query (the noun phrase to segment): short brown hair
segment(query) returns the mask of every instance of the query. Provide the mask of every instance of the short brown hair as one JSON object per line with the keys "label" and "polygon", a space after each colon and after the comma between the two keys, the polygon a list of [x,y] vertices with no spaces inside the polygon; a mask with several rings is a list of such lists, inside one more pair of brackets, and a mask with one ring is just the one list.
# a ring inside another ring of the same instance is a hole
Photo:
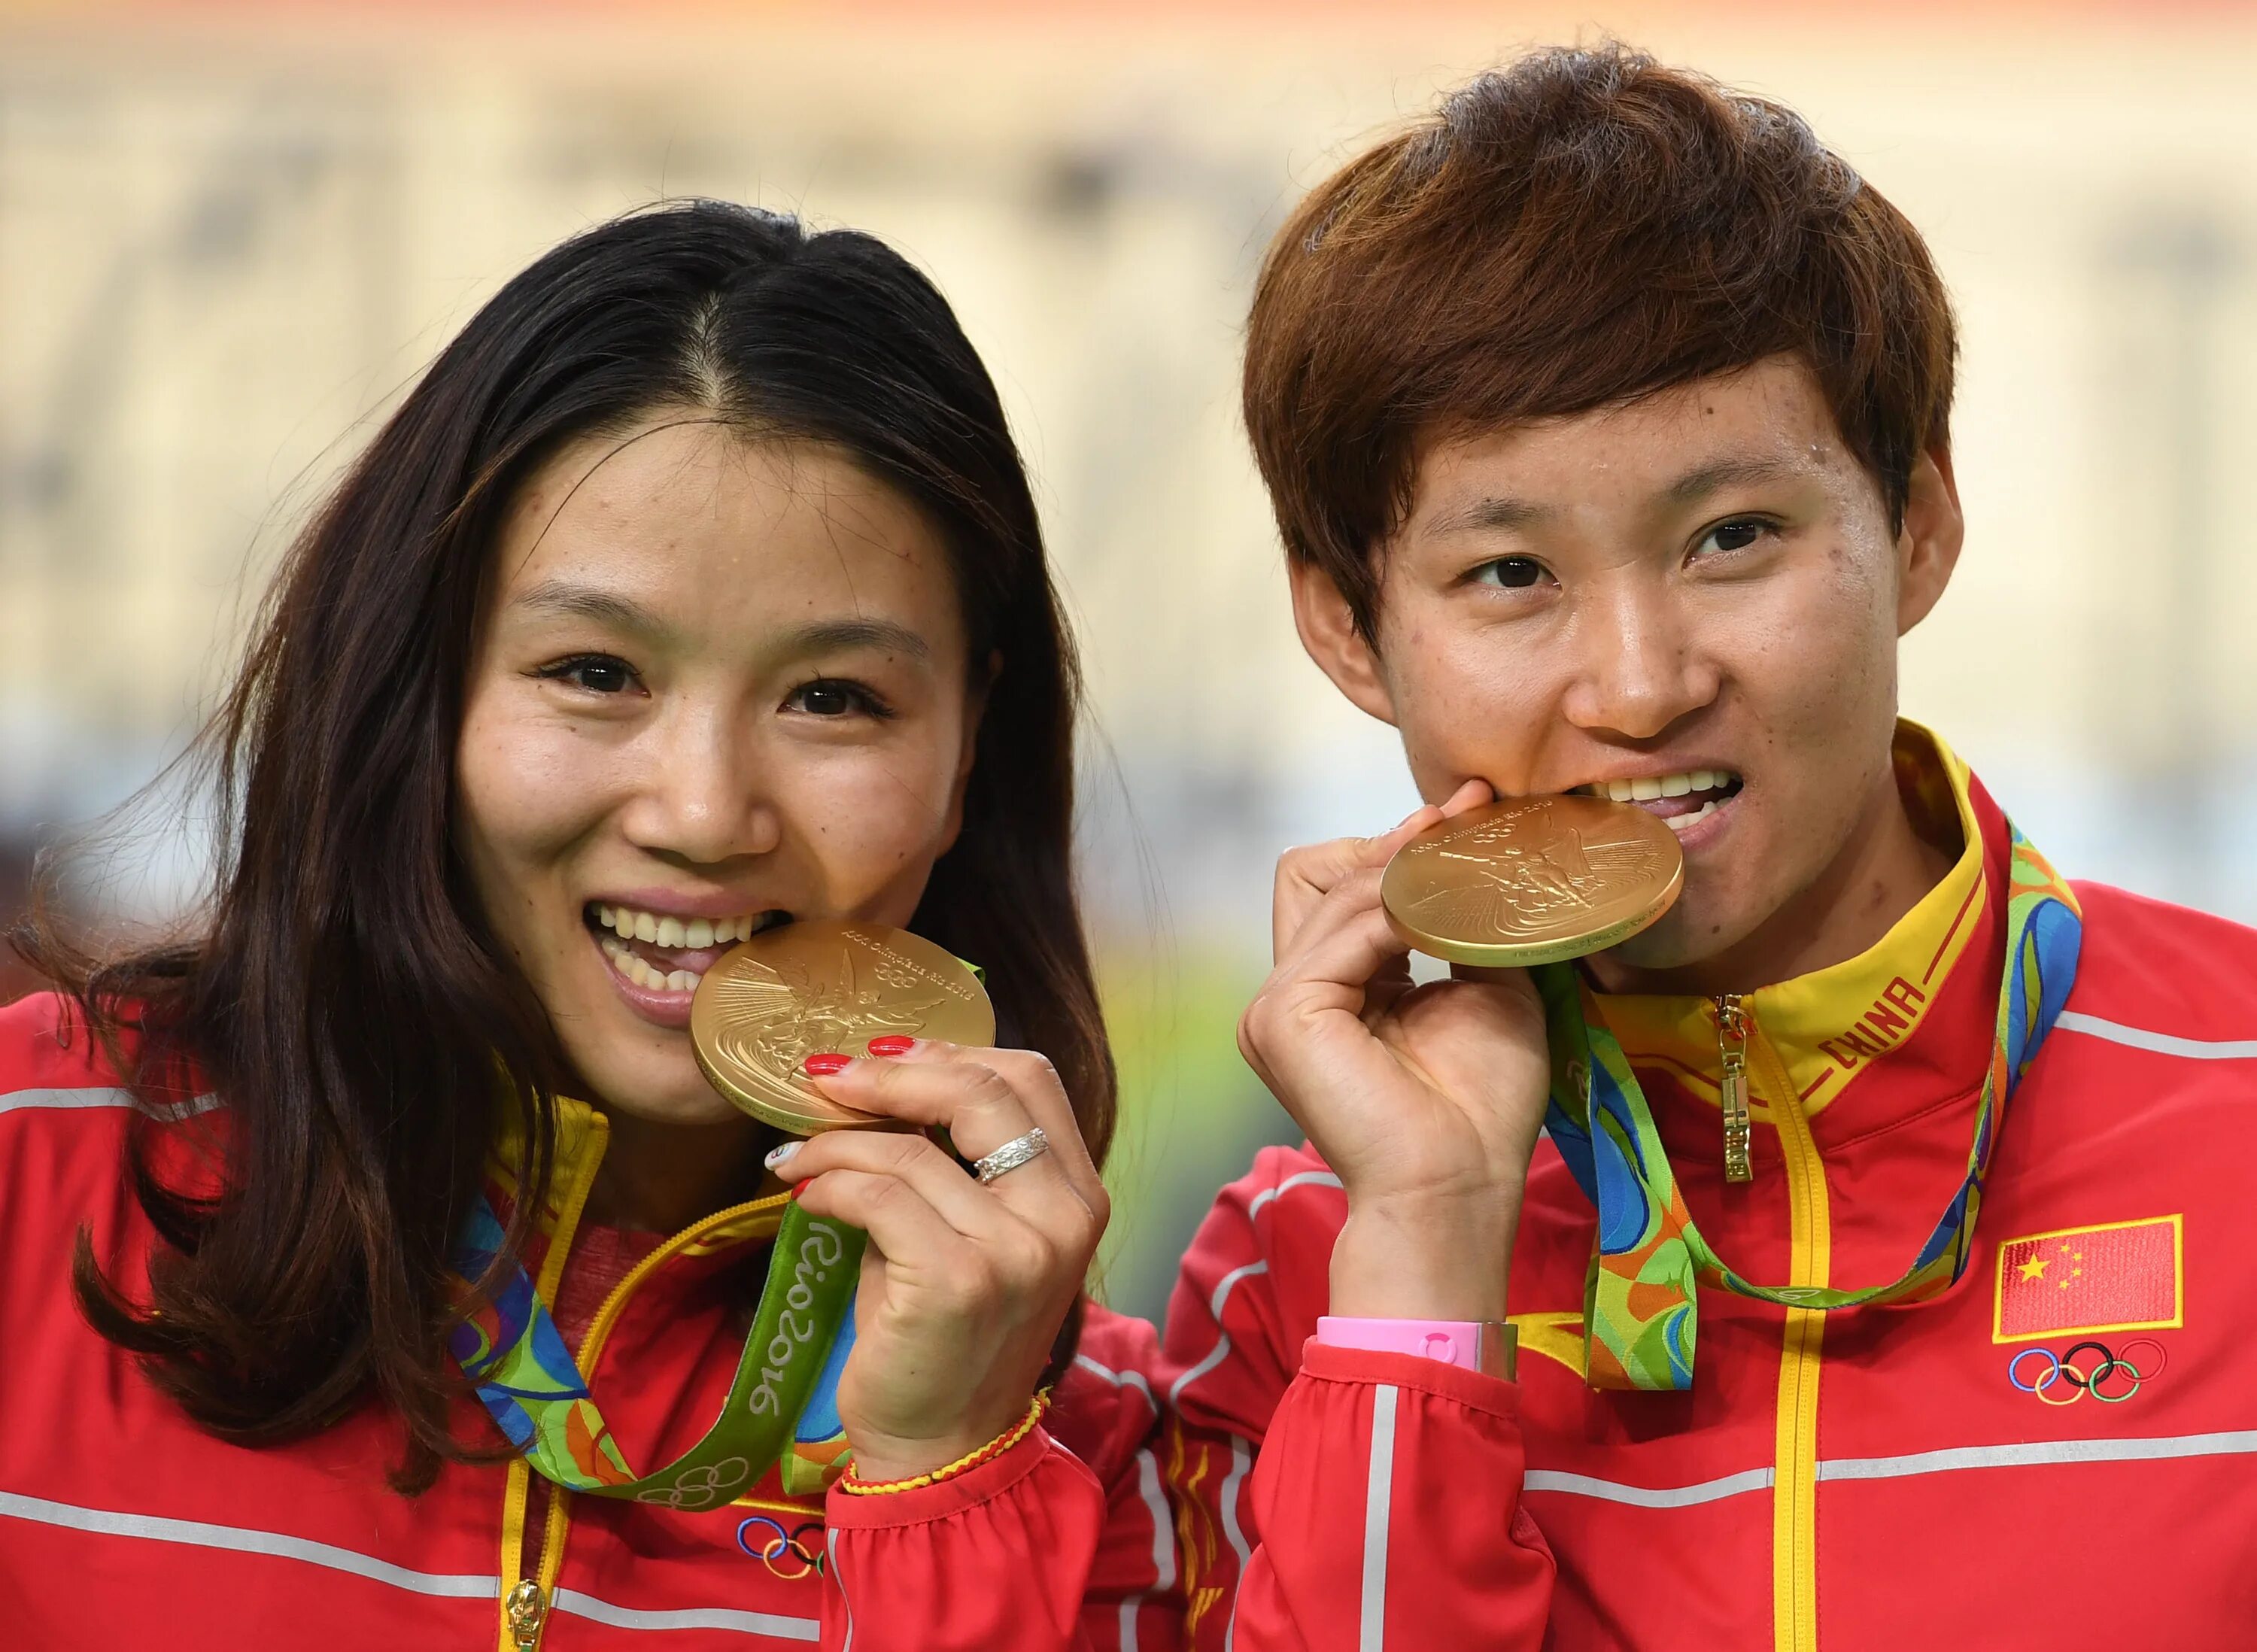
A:
{"label": "short brown hair", "polygon": [[1339,170],[1301,204],[1270,245],[1251,309],[1243,412],[1290,557],[1325,568],[1370,634],[1380,580],[1375,554],[1407,514],[1421,452],[1439,437],[1595,409],[1790,352],[1813,367],[1848,446],[1877,480],[1894,526],[1919,455],[1946,440],[1956,339],[1948,296],[1918,232],[1790,110],[1617,46],[1539,51],[1459,88],[1433,114]]}

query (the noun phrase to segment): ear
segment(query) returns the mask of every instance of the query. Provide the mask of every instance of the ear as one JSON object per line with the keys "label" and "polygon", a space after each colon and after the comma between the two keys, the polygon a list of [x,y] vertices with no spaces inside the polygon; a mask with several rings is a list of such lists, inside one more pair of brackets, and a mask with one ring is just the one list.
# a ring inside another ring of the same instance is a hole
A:
{"label": "ear", "polygon": [[1376,652],[1355,625],[1352,609],[1330,575],[1313,563],[1296,559],[1288,563],[1288,576],[1297,630],[1306,653],[1351,702],[1371,716],[1393,726],[1397,720]]}
{"label": "ear", "polygon": [[992,690],[1002,670],[1003,660],[1000,652],[990,652],[984,676],[969,689],[959,759],[953,778],[939,853],[944,854],[954,846],[962,827],[966,794],[977,757],[978,738]]}
{"label": "ear", "polygon": [[1931,611],[1949,583],[1963,546],[1965,526],[1948,446],[1941,444],[1922,453],[1911,471],[1902,526],[1897,540],[1900,568],[1898,623],[1900,636],[1908,632]]}

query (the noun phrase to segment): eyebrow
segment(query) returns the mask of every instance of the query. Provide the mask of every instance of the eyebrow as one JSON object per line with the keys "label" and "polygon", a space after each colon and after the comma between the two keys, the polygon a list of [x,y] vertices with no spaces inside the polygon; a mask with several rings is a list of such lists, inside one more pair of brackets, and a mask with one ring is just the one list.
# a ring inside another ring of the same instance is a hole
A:
{"label": "eyebrow", "polygon": [[1446,513],[1428,529],[1429,533],[1437,536],[1466,532],[1511,532],[1527,527],[1558,514],[1553,508],[1512,498],[1490,496]]}
{"label": "eyebrow", "polygon": [[631,600],[596,587],[553,579],[541,582],[517,596],[509,605],[538,612],[585,619],[656,638],[669,636],[672,629],[653,612]]}
{"label": "eyebrow", "polygon": [[[1684,473],[1661,490],[1658,499],[1674,507],[1694,504],[1725,488],[1777,481],[1797,473],[1800,468],[1790,461],[1774,456],[1722,458]],[[1447,512],[1426,531],[1436,537],[1464,532],[1514,532],[1557,517],[1555,507],[1511,497],[1488,497]]]}
{"label": "eyebrow", "polygon": [[880,619],[859,618],[813,623],[788,634],[777,646],[777,653],[791,655],[810,654],[860,647],[875,647],[903,653],[919,660],[930,660],[933,650],[921,633],[898,623]]}
{"label": "eyebrow", "polygon": [[1673,505],[1692,504],[1725,488],[1777,481],[1797,473],[1801,466],[1779,456],[1744,456],[1721,459],[1699,467],[1680,476],[1664,491],[1662,497]]}

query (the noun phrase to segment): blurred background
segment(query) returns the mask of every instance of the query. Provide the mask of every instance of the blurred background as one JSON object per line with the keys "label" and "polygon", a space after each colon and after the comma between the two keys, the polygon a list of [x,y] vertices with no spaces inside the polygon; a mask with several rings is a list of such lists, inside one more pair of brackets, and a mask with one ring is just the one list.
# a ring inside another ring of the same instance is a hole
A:
{"label": "blurred background", "polygon": [[[506,276],[564,234],[661,195],[717,194],[881,232],[920,262],[955,302],[1004,390],[1085,642],[1096,712],[1086,758],[1088,883],[1127,1091],[1105,1289],[1117,1306],[1157,1316],[1182,1244],[1216,1188],[1286,1126],[1235,1055],[1235,1014],[1264,971],[1270,863],[1290,843],[1390,824],[1413,803],[1390,735],[1340,703],[1293,644],[1273,530],[1235,418],[1235,378],[1251,272],[1280,215],[1345,153],[1522,46],[1613,33],[1794,105],[1927,233],[1961,307],[1965,358],[1955,433],[1970,535],[1954,589],[1907,647],[1906,709],[1942,726],[2062,870],[2257,920],[2257,533],[2251,511],[2257,432],[2257,21],[2243,5],[1448,6],[1416,0],[1116,4],[618,4],[29,5],[0,0],[0,917],[19,904],[34,850],[146,786],[195,727],[230,660],[263,575],[331,477],[449,335]],[[193,806],[159,794],[80,897],[146,914],[192,900],[205,853]]]}

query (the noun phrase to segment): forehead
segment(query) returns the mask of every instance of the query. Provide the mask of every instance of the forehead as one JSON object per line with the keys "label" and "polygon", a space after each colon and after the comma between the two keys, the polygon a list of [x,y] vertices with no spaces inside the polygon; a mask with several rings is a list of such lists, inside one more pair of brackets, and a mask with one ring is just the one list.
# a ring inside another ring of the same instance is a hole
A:
{"label": "forehead", "polygon": [[1412,526],[1431,525],[1479,498],[1506,494],[1536,503],[1587,501],[1603,496],[1644,499],[1664,493],[1693,477],[1724,465],[1847,481],[1862,471],[1846,448],[1815,375],[1797,357],[1773,357],[1732,373],[1695,380],[1623,404],[1436,441],[1422,455],[1416,478]]}
{"label": "forehead", "polygon": [[748,438],[738,427],[685,414],[569,445],[539,469],[512,502],[497,547],[497,596],[501,604],[534,585],[559,579],[601,586],[704,630],[801,624],[813,612],[881,609],[940,640],[958,628],[956,595],[945,550],[922,512],[838,450],[817,443]]}

